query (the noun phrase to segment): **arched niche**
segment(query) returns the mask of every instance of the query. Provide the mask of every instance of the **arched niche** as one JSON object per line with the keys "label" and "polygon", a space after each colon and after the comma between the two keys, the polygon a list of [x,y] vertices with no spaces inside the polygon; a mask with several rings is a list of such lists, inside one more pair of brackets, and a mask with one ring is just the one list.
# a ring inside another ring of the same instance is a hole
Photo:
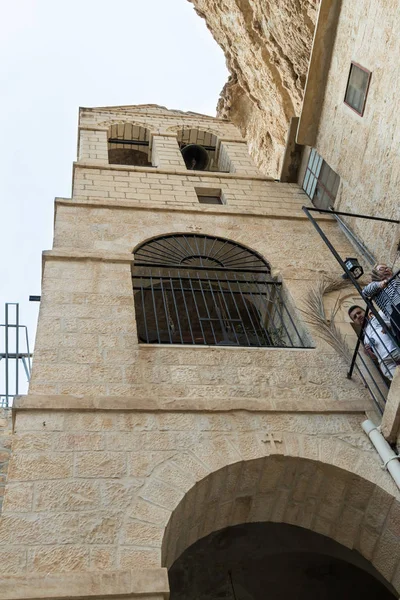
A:
{"label": "arched niche", "polygon": [[108,156],[110,164],[116,164],[136,166],[152,166],[151,159],[151,149],[150,145],[151,139],[149,130],[143,126],[127,122],[128,123],[115,123],[110,126],[108,133]]}
{"label": "arched niche", "polygon": [[218,137],[214,133],[197,128],[184,127],[176,131],[178,144],[184,158],[186,166],[189,170],[222,171],[222,169],[218,159],[219,145]]}

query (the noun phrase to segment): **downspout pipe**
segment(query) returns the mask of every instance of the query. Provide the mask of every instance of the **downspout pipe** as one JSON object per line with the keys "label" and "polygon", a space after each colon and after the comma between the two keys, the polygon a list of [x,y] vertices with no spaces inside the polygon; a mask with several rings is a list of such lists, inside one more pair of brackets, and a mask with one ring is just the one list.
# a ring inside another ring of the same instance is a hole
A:
{"label": "downspout pipe", "polygon": [[362,424],[362,428],[369,438],[383,461],[382,468],[387,469],[391,475],[397,486],[400,490],[400,461],[399,463],[400,456],[394,452],[379,430],[379,428],[370,420],[365,420]]}

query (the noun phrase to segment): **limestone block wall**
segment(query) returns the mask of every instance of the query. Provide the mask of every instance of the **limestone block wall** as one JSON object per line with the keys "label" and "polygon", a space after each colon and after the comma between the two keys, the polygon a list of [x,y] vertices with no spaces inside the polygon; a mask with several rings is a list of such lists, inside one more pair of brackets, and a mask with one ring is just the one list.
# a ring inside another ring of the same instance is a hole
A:
{"label": "limestone block wall", "polygon": [[[333,50],[333,55],[327,83],[316,145],[318,152],[341,177],[341,184],[335,206],[337,210],[400,219],[400,207],[398,189],[400,173],[399,145],[398,102],[400,83],[389,66],[400,51],[400,28],[397,2],[375,2],[371,0],[362,0],[354,13],[354,4],[349,0],[343,0]],[[348,223],[375,255],[378,260],[393,261],[400,233],[396,226],[377,222],[348,219]],[[351,61],[354,61],[372,72],[364,116],[360,116],[344,103],[344,99]]]}
{"label": "limestone block wall", "polygon": [[103,164],[108,162],[107,134],[107,130],[105,129],[86,128],[82,127],[79,132],[78,151],[78,159],[83,161],[87,160],[91,161],[97,161]]}
{"label": "limestone block wall", "polygon": [[48,397],[36,397],[34,410],[28,410],[30,399],[17,403],[16,424],[3,517],[0,523],[0,574],[5,575],[43,575],[124,570],[166,566],[188,545],[211,530],[242,522],[270,520],[300,525],[331,537],[350,548],[355,548],[378,568],[386,578],[398,584],[397,563],[398,492],[361,430],[362,412],[345,415],[284,415],[255,408],[251,411],[236,410],[228,401],[216,409],[209,403],[183,411],[161,402],[157,410],[127,410],[117,403],[99,408],[95,400],[83,406],[81,397],[70,398],[67,405]]}
{"label": "limestone block wall", "polygon": [[[311,224],[301,221],[210,213],[206,211],[139,210],[134,207],[113,209],[109,206],[68,204],[67,200],[57,211],[54,251],[46,254],[37,342],[30,389],[30,394],[82,394],[106,396],[166,397],[183,399],[208,397],[255,400],[285,409],[323,409],[327,406],[348,410],[352,407],[370,406],[363,388],[345,377],[346,366],[330,347],[322,345],[315,337],[310,343],[317,348],[304,350],[165,347],[138,344],[131,276],[132,250],[146,239],[170,232],[196,232],[225,237],[251,247],[267,259],[281,276],[295,316],[301,321],[302,298],[319,274],[333,272],[336,266],[329,252],[316,236],[311,235]],[[348,249],[347,243],[332,222],[325,222],[337,246],[344,254]]]}
{"label": "limestone block wall", "polygon": [[226,170],[232,172],[237,172],[241,174],[254,175],[259,175],[259,171],[249,154],[248,151],[247,145],[235,142],[230,142],[226,141],[221,143],[219,151],[219,163],[222,170]]}
{"label": "limestone block wall", "polygon": [[[73,201],[96,203],[109,199],[115,201],[110,203],[110,207],[120,205],[124,206],[141,205],[149,210],[159,207],[174,207],[182,209],[198,207],[199,203],[195,191],[196,187],[219,188],[223,192],[226,205],[234,209],[242,209],[242,212],[278,212],[282,215],[301,215],[301,207],[309,201],[300,188],[294,184],[283,185],[255,176],[250,179],[237,177],[220,173],[192,172],[188,171],[181,174],[177,174],[160,169],[149,172],[141,167],[130,168],[112,164],[107,168],[96,168],[91,165],[76,165],[74,176]],[[225,208],[221,207],[217,210],[223,215]]]}
{"label": "limestone block wall", "polygon": [[117,123],[132,123],[149,127],[151,131],[159,134],[175,132],[183,128],[196,128],[214,133],[218,137],[226,137],[232,140],[243,141],[243,137],[236,127],[229,121],[223,118],[220,119],[197,113],[170,110],[158,105],[134,105],[134,106],[87,108],[81,108],[79,118],[79,128],[88,128],[103,129]]}
{"label": "limestone block wall", "polygon": [[0,411],[0,513],[1,515],[4,494],[7,477],[8,467],[10,455],[12,426],[11,417],[11,409],[1,408]]}
{"label": "limestone block wall", "polygon": [[179,167],[185,169],[185,164],[177,143],[176,136],[172,134],[168,135],[156,135],[153,137],[152,158],[152,162],[155,167],[168,168],[175,168]]}
{"label": "limestone block wall", "polygon": [[[125,111],[121,110],[115,110],[108,112],[104,110],[97,110],[94,114],[88,109],[81,109],[78,151],[78,160],[82,162],[97,162],[108,163],[107,137],[108,128],[115,123],[132,123],[136,125],[148,127],[152,138],[152,162],[154,166],[169,169],[173,168],[186,169],[176,138],[177,132],[183,128],[196,128],[211,132],[220,140],[216,151],[220,153],[219,162],[221,170],[253,175],[259,175],[259,171],[248,153],[246,144],[238,131],[228,121],[214,119],[203,115],[180,113],[186,117],[179,117],[179,111],[168,111],[162,107],[154,107],[153,112],[147,107],[135,107],[130,110],[128,106]],[[114,118],[120,114],[120,121]]]}

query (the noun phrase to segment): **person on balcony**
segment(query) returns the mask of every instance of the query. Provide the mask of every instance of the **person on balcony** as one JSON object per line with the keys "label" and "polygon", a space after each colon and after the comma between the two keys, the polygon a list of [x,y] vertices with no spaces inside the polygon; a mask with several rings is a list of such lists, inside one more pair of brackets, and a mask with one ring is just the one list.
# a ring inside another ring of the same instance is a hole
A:
{"label": "person on balcony", "polygon": [[383,263],[374,266],[371,273],[372,282],[363,289],[363,296],[369,299],[373,299],[377,305],[383,312],[386,317],[390,319],[390,326],[394,336],[400,346],[400,277],[398,276],[390,281],[388,281],[393,275],[392,269]]}
{"label": "person on balcony", "polygon": [[[364,309],[357,305],[354,305],[349,308],[348,313],[351,320],[360,327],[364,327],[361,333],[361,339],[368,355],[372,358],[371,351],[376,358],[381,371],[385,377],[391,381],[393,378],[395,369],[400,363],[400,349],[395,343],[392,338],[382,326],[374,315],[371,312],[364,324],[365,313]],[[381,310],[379,314],[390,329],[390,321]]]}

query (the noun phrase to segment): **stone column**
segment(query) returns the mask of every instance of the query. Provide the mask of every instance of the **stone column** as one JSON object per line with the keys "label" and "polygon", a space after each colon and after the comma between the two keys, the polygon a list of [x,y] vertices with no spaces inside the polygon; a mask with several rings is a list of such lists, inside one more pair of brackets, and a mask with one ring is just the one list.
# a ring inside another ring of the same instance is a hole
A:
{"label": "stone column", "polygon": [[153,135],[152,156],[152,162],[153,166],[163,168],[169,168],[173,167],[186,169],[186,167],[178,145],[176,135],[174,134],[167,134],[157,134]]}

